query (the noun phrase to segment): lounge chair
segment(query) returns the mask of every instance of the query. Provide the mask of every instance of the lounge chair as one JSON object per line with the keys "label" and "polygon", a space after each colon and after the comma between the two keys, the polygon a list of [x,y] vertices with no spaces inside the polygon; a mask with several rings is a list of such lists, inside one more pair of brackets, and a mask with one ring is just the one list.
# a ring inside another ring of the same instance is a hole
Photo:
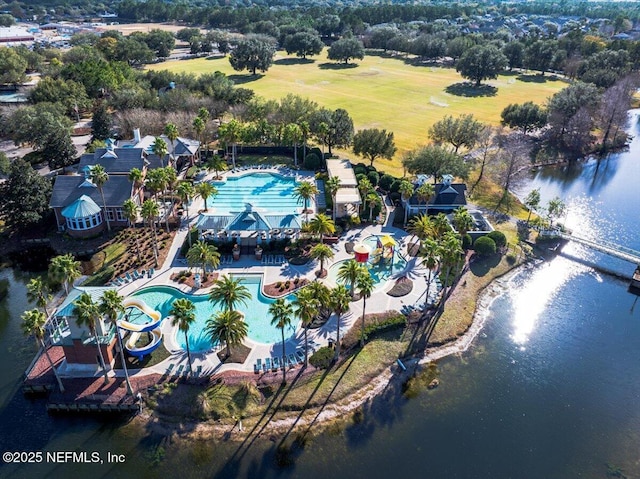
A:
{"label": "lounge chair", "polygon": [[143,279],[146,275],[147,271],[143,269],[140,272],[141,279],[142,277]]}
{"label": "lounge chair", "polygon": [[277,356],[271,358],[272,362],[272,366],[271,370],[274,372],[276,372],[280,367],[280,361],[278,357]]}
{"label": "lounge chair", "polygon": [[169,375],[171,374],[175,365],[174,363],[170,363],[166,370],[166,374]]}
{"label": "lounge chair", "polygon": [[126,279],[128,283],[133,281],[133,278],[129,272],[127,272],[125,276]]}
{"label": "lounge chair", "polygon": [[135,280],[140,279],[141,276],[140,275],[138,271],[136,270],[134,270],[133,273],[133,277]]}
{"label": "lounge chair", "polygon": [[193,375],[194,378],[199,378],[202,372],[202,365],[198,365],[194,374]]}
{"label": "lounge chair", "polygon": [[282,360],[281,361],[283,369],[290,368],[288,367],[293,367],[293,364],[291,364],[287,356],[285,355],[286,356],[282,356]]}
{"label": "lounge chair", "polygon": [[305,359],[305,355],[303,350],[299,350],[299,349],[295,351],[295,354],[298,359],[299,363],[303,364]]}
{"label": "lounge chair", "polygon": [[148,278],[150,278],[154,275],[155,271],[155,269],[154,268],[150,268],[147,275],[148,275]]}
{"label": "lounge chair", "polygon": [[256,374],[260,372],[262,368],[262,360],[263,359],[259,358],[256,361],[255,365],[254,363],[254,373],[256,373]]}
{"label": "lounge chair", "polygon": [[184,369],[184,365],[182,364],[180,364],[177,370],[176,374],[179,378],[181,376]]}
{"label": "lounge chair", "polygon": [[266,358],[264,361],[263,367],[263,371],[266,373],[267,372],[271,369],[271,360],[270,358]]}

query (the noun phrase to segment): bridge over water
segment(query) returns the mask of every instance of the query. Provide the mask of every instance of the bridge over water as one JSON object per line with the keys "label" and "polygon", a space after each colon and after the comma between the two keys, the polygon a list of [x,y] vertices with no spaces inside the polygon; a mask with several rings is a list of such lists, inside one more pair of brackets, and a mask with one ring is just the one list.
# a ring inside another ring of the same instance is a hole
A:
{"label": "bridge over water", "polygon": [[627,247],[603,240],[599,240],[595,241],[568,233],[554,229],[552,230],[542,230],[540,233],[541,236],[556,237],[577,243],[598,251],[634,264],[640,267],[640,252]]}

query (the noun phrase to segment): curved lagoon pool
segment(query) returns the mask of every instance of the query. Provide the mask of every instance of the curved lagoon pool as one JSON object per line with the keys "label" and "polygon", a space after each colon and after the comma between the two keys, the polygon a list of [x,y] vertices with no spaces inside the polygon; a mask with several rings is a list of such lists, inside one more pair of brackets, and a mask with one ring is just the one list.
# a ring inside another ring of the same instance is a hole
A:
{"label": "curved lagoon pool", "polygon": [[[163,317],[168,316],[175,300],[181,298],[186,298],[192,301],[196,308],[196,320],[188,332],[190,351],[195,352],[201,352],[211,349],[213,345],[204,331],[206,322],[210,317],[221,309],[209,302],[207,294],[194,295],[185,293],[175,288],[168,286],[153,286],[136,291],[133,296],[143,300],[152,308],[160,311]],[[261,276],[240,276],[243,285],[249,289],[252,299],[248,301],[246,306],[240,305],[237,310],[244,314],[248,327],[248,338],[258,343],[275,343],[281,341],[281,331],[270,324],[271,318],[267,309],[275,301],[263,295],[261,291]],[[182,348],[187,349],[183,332],[177,332],[176,341]],[[285,329],[285,339],[293,335],[298,324],[292,319],[292,327]],[[232,275],[235,279],[240,277]]]}

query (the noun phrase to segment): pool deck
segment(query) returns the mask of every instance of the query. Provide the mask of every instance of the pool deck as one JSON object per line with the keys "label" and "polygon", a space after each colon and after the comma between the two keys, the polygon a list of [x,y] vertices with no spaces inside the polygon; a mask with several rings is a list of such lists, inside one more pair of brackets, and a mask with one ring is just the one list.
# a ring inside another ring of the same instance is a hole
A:
{"label": "pool deck", "polygon": [[[393,227],[394,206],[386,199],[386,222],[382,225],[370,225],[350,229],[336,244],[330,245],[335,254],[332,262],[353,258],[352,254],[346,252],[345,243],[351,241],[356,242],[369,236],[385,234],[394,237],[401,252],[408,261],[405,269],[394,276],[382,286],[377,288],[367,302],[367,314],[395,310],[400,311],[403,306],[416,304],[424,301],[427,271],[416,258],[409,258],[406,248],[410,236],[406,231]],[[179,257],[179,250],[186,237],[189,227],[197,221],[198,214],[193,214],[189,217],[183,218],[181,227],[173,240],[167,259],[156,271],[152,278],[141,278],[118,288],[119,293],[125,298],[143,287],[169,285],[188,293],[206,294],[208,289],[193,290],[187,286],[170,281],[171,274],[187,267],[184,260]],[[315,272],[320,265],[315,261],[299,266],[285,264],[279,265],[263,265],[251,255],[243,255],[239,260],[215,270],[220,274],[259,274],[263,276],[263,285],[297,277],[316,282]],[[247,372],[253,373],[256,360],[282,355],[282,343],[269,344],[257,343],[247,339],[243,342],[252,350],[243,364],[222,364],[216,355],[217,349],[191,354],[193,371],[200,370],[200,376],[208,376],[228,371]],[[162,328],[166,349],[171,352],[171,356],[158,364],[140,370],[128,370],[132,377],[141,377],[152,374],[166,375],[169,367],[173,364],[170,374],[175,374],[182,364],[184,372],[188,369],[187,353],[175,342],[176,328],[171,325],[171,321],[163,321]],[[336,340],[337,318],[334,314],[322,327],[308,331],[309,345],[314,350]],[[391,297],[385,292],[393,287],[393,279],[400,276],[406,276],[414,282],[413,290],[404,297]],[[362,316],[362,301],[351,302],[350,311],[341,318],[341,332],[346,333]],[[304,330],[297,328],[296,333],[285,341],[287,354],[304,348]],[[73,377],[99,375],[101,371],[71,371],[67,368],[64,375]],[[281,173],[281,168],[264,169],[245,170],[229,175],[242,175],[253,171]],[[190,212],[196,212],[204,207],[202,199],[191,204]],[[295,172],[300,179],[313,178],[313,172]],[[123,376],[123,371],[112,372],[112,376]],[[206,179],[211,179],[211,173]]]}

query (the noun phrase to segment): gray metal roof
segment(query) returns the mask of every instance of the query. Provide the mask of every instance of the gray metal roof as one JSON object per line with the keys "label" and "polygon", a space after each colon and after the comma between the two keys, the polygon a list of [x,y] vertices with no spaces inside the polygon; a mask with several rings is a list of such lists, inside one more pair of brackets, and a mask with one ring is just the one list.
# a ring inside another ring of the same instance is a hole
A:
{"label": "gray metal roof", "polygon": [[[58,207],[63,208],[78,200],[82,195],[86,195],[94,201],[98,205],[102,206],[102,198],[98,188],[89,182],[85,182],[84,176],[80,175],[62,175],[56,177],[50,202],[50,207],[54,208]],[[131,197],[133,184],[128,180],[128,177],[123,175],[111,175],[103,187],[105,202],[108,207],[121,207],[125,200]]]}

